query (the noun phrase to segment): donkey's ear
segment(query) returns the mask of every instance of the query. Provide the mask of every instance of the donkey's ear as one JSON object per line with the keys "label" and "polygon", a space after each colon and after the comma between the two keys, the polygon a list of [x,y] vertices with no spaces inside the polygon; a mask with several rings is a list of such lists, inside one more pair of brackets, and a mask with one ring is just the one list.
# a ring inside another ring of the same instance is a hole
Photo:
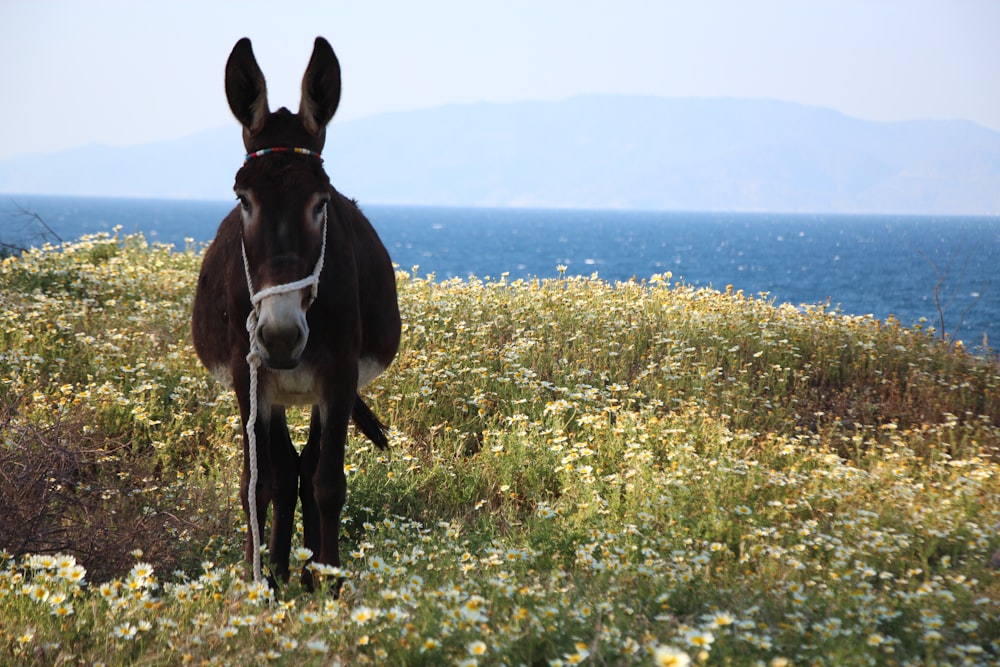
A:
{"label": "donkey's ear", "polygon": [[341,80],[339,63],[329,43],[323,37],[317,37],[314,44],[314,49],[302,81],[302,94],[299,113],[307,130],[315,136],[325,136],[323,131],[334,115],[338,106],[341,92]]}
{"label": "donkey's ear", "polygon": [[250,40],[242,37],[233,48],[226,65],[225,85],[228,102],[232,112],[251,135],[262,129],[269,113],[265,80],[253,54]]}

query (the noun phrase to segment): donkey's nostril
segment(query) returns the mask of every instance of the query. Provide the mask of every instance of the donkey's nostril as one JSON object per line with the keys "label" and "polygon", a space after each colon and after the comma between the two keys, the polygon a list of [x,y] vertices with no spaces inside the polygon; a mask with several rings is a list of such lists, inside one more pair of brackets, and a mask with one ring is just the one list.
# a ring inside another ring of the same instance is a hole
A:
{"label": "donkey's nostril", "polygon": [[287,368],[294,367],[297,363],[305,345],[305,332],[297,326],[286,327],[270,326],[264,326],[259,328],[257,332],[259,344],[265,361],[268,365],[277,368]]}
{"label": "donkey's nostril", "polygon": [[265,347],[293,347],[301,341],[302,337],[302,331],[297,327],[283,327],[272,326],[270,327],[262,327],[258,330],[260,341]]}

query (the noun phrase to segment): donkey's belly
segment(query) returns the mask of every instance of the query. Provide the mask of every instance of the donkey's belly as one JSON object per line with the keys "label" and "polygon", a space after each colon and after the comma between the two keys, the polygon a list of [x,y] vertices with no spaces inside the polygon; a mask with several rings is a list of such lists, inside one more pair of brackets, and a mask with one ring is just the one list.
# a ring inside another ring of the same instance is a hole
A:
{"label": "donkey's belly", "polygon": [[271,404],[290,405],[312,405],[320,402],[320,385],[312,368],[305,366],[300,366],[291,370],[273,370],[269,371],[266,393]]}
{"label": "donkey's belly", "polygon": [[385,365],[372,358],[362,358],[359,362],[359,373],[358,390],[366,386],[377,377],[386,369]]}
{"label": "donkey's belly", "polygon": [[[289,370],[270,370],[266,390],[270,404],[291,405],[313,405],[321,402],[321,385],[313,368],[305,365]],[[385,370],[385,366],[373,359],[365,358],[359,360],[358,390],[367,385]]]}

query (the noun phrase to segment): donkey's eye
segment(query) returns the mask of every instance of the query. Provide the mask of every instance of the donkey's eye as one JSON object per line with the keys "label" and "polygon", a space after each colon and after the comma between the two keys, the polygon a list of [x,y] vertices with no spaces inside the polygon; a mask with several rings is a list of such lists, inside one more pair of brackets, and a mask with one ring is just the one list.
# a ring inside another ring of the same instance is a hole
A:
{"label": "donkey's eye", "polygon": [[323,199],[317,203],[313,211],[313,216],[318,218],[323,215],[329,203],[329,199]]}
{"label": "donkey's eye", "polygon": [[240,205],[244,212],[249,213],[251,207],[249,199],[246,195],[238,194],[236,199],[239,201]]}

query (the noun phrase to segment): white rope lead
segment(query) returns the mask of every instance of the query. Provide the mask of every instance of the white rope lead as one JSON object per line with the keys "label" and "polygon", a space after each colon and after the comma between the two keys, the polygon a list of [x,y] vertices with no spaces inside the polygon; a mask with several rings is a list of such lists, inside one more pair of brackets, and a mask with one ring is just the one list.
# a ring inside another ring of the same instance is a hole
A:
{"label": "white rope lead", "polygon": [[318,294],[319,278],[324,263],[327,231],[327,210],[324,206],[324,221],[320,256],[311,275],[301,280],[270,287],[255,293],[245,247],[241,238],[241,249],[252,308],[245,325],[249,336],[249,352],[246,358],[249,368],[249,396],[250,406],[246,427],[250,478],[248,492],[248,519],[253,549],[252,564],[254,583],[262,580],[260,545],[260,529],[256,509],[256,487],[258,479],[257,449],[255,427],[258,414],[258,369],[261,363],[259,344],[256,336],[261,301],[267,297],[311,287],[313,301]]}

